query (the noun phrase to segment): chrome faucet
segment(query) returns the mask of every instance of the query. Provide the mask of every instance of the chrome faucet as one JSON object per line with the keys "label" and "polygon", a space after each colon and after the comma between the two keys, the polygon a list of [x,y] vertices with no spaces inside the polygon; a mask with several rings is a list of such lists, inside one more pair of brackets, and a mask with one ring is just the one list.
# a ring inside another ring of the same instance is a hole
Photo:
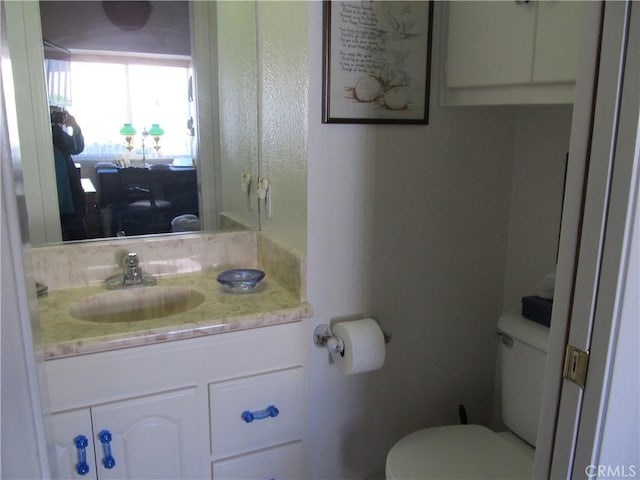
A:
{"label": "chrome faucet", "polygon": [[142,283],[143,276],[141,267],[139,265],[139,261],[138,257],[136,253],[128,253],[123,261],[123,281],[125,286],[137,285]]}
{"label": "chrome faucet", "polygon": [[157,282],[156,278],[150,275],[145,277],[139,264],[138,254],[132,252],[125,255],[122,263],[123,273],[107,279],[107,289],[118,289],[139,286],[148,286],[155,285]]}

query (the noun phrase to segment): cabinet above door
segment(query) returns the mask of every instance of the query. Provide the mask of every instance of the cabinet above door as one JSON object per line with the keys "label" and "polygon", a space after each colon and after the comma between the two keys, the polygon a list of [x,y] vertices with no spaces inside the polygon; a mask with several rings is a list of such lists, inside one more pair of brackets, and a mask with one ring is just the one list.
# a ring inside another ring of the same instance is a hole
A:
{"label": "cabinet above door", "polygon": [[442,39],[445,45],[443,84],[443,104],[450,105],[572,103],[574,86],[577,75],[583,3],[554,1],[540,2],[518,2],[512,1],[484,2],[448,2],[444,18],[446,27]]}

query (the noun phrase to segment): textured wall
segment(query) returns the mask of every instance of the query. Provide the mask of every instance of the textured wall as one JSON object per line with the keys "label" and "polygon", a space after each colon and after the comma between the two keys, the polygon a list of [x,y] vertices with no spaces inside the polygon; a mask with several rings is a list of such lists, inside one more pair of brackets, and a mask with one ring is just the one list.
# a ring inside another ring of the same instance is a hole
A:
{"label": "textured wall", "polygon": [[271,1],[257,3],[258,34],[259,110],[259,148],[261,175],[271,181],[272,218],[269,218],[265,210],[265,202],[261,203],[261,230],[272,239],[302,253],[306,252],[308,100],[307,6],[306,2]]}
{"label": "textured wall", "polygon": [[[218,73],[221,158],[222,212],[236,221],[250,228],[257,228],[258,218],[255,185],[258,168],[257,84],[256,59],[255,5],[252,1],[217,2]],[[253,178],[253,182],[248,192],[241,191],[241,174],[250,174]]]}

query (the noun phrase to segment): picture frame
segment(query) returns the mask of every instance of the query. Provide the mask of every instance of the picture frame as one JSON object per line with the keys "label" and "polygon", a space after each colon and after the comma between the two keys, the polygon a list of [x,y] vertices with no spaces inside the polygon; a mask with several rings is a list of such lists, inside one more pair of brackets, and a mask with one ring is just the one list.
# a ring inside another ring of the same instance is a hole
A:
{"label": "picture frame", "polygon": [[402,124],[428,124],[433,20],[433,1],[411,1],[397,2],[361,0],[337,1],[323,0],[323,123]]}

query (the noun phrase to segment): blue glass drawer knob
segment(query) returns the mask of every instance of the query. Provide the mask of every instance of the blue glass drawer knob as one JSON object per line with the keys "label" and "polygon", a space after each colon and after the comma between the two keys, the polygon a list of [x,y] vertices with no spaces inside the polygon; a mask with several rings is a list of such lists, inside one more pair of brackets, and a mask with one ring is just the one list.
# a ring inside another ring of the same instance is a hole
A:
{"label": "blue glass drawer knob", "polygon": [[243,420],[247,423],[251,423],[255,420],[260,420],[273,417],[277,417],[279,413],[279,409],[271,404],[263,410],[259,411],[252,412],[247,410],[247,411],[242,412],[241,416]]}

